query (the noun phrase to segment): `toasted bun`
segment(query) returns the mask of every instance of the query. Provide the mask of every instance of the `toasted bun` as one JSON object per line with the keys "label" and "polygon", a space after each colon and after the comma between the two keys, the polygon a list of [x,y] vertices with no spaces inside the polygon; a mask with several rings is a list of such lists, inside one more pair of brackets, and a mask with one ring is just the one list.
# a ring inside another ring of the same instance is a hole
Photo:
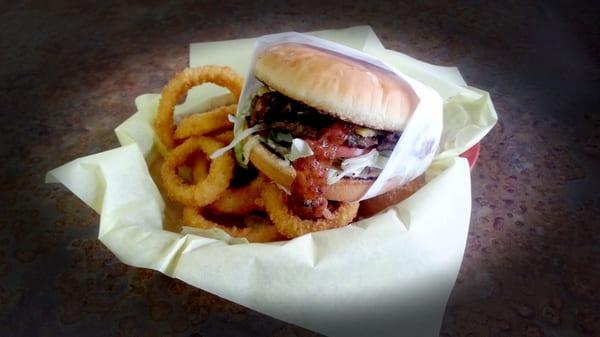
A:
{"label": "toasted bun", "polygon": [[396,188],[370,199],[364,200],[361,202],[358,214],[362,217],[369,217],[398,203],[408,198],[425,184],[424,177],[420,177],[402,186]]}
{"label": "toasted bun", "polygon": [[352,123],[380,130],[399,131],[404,129],[419,99],[407,83],[392,73],[374,66],[333,52],[306,45],[291,43],[286,43],[269,47],[259,55],[255,64],[254,74],[257,78],[272,88],[293,99],[301,101],[311,106]]}
{"label": "toasted bun", "polygon": [[288,189],[291,187],[296,175],[295,169],[287,162],[281,159],[260,143],[257,143],[251,150],[249,159],[252,164],[260,171],[272,180]]}
{"label": "toasted bun", "polygon": [[[289,190],[291,187],[296,175],[295,169],[285,161],[279,158],[263,145],[259,143],[252,148],[249,159],[256,168],[272,180],[282,186]],[[373,180],[353,179],[345,178],[332,185],[327,185],[324,190],[324,195],[326,199],[330,200],[351,202],[359,200],[373,183]]]}

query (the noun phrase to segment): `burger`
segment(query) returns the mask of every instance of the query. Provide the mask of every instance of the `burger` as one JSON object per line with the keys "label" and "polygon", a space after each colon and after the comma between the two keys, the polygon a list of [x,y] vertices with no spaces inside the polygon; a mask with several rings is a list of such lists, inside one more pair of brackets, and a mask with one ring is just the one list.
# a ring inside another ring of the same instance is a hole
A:
{"label": "burger", "polygon": [[257,55],[253,71],[258,85],[238,111],[235,132],[238,143],[235,147],[236,158],[243,165],[249,163],[289,193],[289,206],[298,216],[308,219],[326,218],[331,215],[330,209],[340,202],[356,202],[363,196],[381,172],[419,102],[419,98],[408,84],[394,73],[360,60],[314,46],[296,43],[283,43],[266,48]]}

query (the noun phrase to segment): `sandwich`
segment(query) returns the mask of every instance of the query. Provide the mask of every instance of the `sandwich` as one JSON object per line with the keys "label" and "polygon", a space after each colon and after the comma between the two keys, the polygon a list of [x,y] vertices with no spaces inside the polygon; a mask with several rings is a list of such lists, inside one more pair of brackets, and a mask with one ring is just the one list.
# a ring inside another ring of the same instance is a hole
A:
{"label": "sandwich", "polygon": [[289,205],[296,215],[306,219],[326,218],[332,215],[330,209],[340,202],[354,202],[360,200],[381,172],[419,102],[419,98],[408,84],[394,73],[357,59],[313,46],[295,43],[283,43],[266,48],[257,56],[253,71],[260,85],[250,96],[247,104],[242,104],[234,121],[235,138],[231,145],[235,150],[237,160],[244,166],[250,164],[276,183],[290,194]]}

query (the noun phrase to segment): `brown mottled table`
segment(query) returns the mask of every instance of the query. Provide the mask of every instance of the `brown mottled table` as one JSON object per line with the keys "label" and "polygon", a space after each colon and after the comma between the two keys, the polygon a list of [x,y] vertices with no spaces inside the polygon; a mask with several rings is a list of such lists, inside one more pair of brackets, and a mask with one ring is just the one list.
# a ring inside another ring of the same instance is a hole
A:
{"label": "brown mottled table", "polygon": [[133,98],[143,93],[157,92],[174,72],[187,66],[188,44],[194,42],[240,38],[291,30],[303,31],[371,24],[385,45],[431,63],[458,66],[469,84],[490,91],[500,117],[500,122],[482,144],[481,159],[473,172],[473,214],[464,261],[447,309],[441,332],[442,336],[600,336],[600,183],[600,118],[599,5],[568,1],[505,3],[471,1],[454,4],[443,2],[421,4],[379,3],[352,5],[323,0],[293,5],[283,1],[267,3],[261,1],[167,4],[156,2],[140,5],[14,2],[3,4],[0,19],[1,194],[2,215],[0,225],[0,336],[312,336],[311,332],[262,315],[154,272],[124,266],[96,240],[98,216],[60,185],[44,185],[44,172],[75,158],[118,146],[113,128],[134,112]]}

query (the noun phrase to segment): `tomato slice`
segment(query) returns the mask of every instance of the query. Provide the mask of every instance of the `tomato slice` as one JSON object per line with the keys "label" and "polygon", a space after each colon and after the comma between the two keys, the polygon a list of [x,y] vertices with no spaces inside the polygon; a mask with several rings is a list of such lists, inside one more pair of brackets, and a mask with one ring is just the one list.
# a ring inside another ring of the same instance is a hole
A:
{"label": "tomato slice", "polygon": [[[313,151],[317,152],[317,149],[326,151],[322,153],[325,157],[330,157],[334,155],[338,158],[349,158],[358,156],[369,152],[372,149],[366,148],[359,148],[342,145],[346,138],[346,132],[340,122],[331,127],[323,134],[319,140],[307,140]],[[329,150],[336,148],[335,154]]]}

